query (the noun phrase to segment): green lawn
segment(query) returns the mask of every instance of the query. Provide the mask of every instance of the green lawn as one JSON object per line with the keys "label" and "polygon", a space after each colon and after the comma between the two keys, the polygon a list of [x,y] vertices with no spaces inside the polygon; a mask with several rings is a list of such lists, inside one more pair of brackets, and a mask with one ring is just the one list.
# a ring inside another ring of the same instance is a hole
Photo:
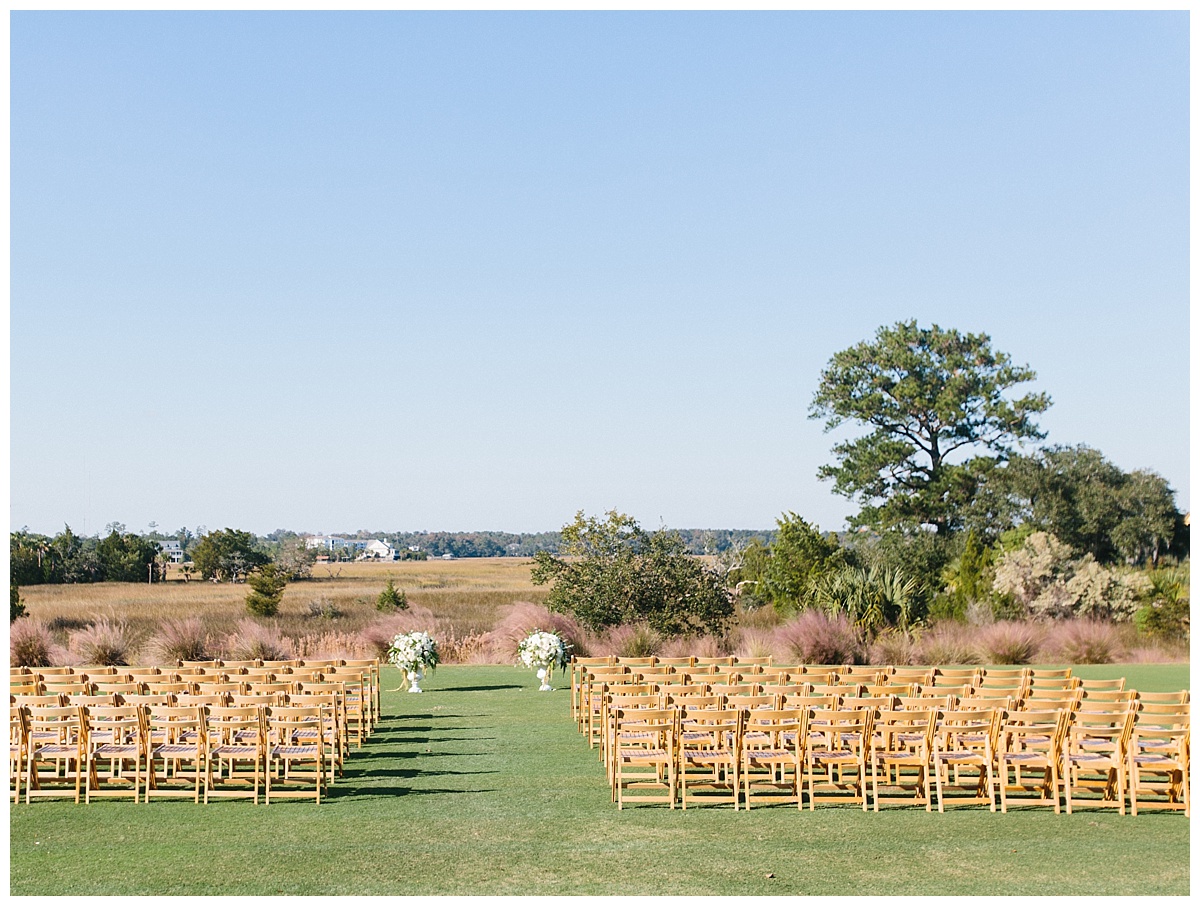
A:
{"label": "green lawn", "polygon": [[[1189,822],[1177,813],[1146,813],[1135,819],[1108,812],[1056,816],[1047,809],[1009,811],[1008,816],[973,808],[940,814],[904,808],[866,814],[855,809],[828,807],[812,813],[779,806],[735,813],[729,807],[681,810],[646,807],[616,811],[601,768],[570,720],[567,691],[539,694],[532,673],[506,667],[445,666],[429,677],[425,695],[386,694],[383,721],[325,804],[290,802],[264,807],[233,800],[200,807],[187,802],[73,804],[43,801],[10,809],[12,895],[92,894],[725,894],[1187,894]],[[1076,668],[1082,676],[1128,676],[1133,686],[1150,691],[1188,687],[1188,665]],[[387,668],[384,688],[399,685],[398,673]]]}

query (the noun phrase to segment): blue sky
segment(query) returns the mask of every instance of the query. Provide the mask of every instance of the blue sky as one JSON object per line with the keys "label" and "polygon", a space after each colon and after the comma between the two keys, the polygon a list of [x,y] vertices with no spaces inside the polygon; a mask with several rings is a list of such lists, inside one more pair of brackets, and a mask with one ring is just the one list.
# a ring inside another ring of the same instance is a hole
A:
{"label": "blue sky", "polygon": [[1187,13],[329,14],[13,12],[11,25],[11,526],[96,532],[107,524],[311,530],[551,530],[580,510],[622,509],[649,526],[766,528],[787,509],[835,530],[855,508],[814,477],[836,439],[806,416],[821,368],[833,353],[902,318],[991,334],[995,347],[1032,366],[1055,404],[1041,420],[1051,443],[1089,443],[1125,469],[1150,468],[1166,477],[1189,509],[1188,28]]}

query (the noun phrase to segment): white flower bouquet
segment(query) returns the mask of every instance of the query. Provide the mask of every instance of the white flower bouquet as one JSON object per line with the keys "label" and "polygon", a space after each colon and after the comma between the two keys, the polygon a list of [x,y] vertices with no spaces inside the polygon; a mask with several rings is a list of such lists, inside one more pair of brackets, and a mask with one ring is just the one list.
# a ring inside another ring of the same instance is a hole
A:
{"label": "white flower bouquet", "polygon": [[427,632],[414,631],[395,636],[387,653],[387,660],[405,674],[409,692],[422,692],[419,685],[426,669],[431,670],[435,669],[440,660],[436,643]]}
{"label": "white flower bouquet", "polygon": [[569,660],[569,650],[572,646],[566,644],[561,637],[554,633],[535,630],[518,644],[519,666],[536,669],[538,678],[542,682],[538,691],[551,691],[549,680],[554,668],[565,670]]}

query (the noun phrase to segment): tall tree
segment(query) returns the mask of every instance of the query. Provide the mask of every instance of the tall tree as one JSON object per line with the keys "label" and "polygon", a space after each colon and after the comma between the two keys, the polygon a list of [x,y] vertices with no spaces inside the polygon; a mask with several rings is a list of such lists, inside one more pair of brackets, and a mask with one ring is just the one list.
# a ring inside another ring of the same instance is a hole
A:
{"label": "tall tree", "polygon": [[561,552],[568,560],[543,551],[536,552],[532,576],[534,584],[553,583],[545,605],[552,611],[571,613],[588,628],[598,630],[624,623],[644,622],[665,635],[688,635],[703,632],[720,632],[733,613],[732,597],[720,576],[688,553],[681,537],[670,531],[645,532],[633,518],[611,510],[603,520],[578,512],[573,523],[563,528]]}
{"label": "tall tree", "polygon": [[1005,395],[1009,390],[1036,377],[1029,367],[1014,365],[1007,354],[993,350],[987,334],[964,334],[935,325],[923,329],[913,320],[878,328],[874,341],[864,341],[835,354],[823,371],[810,410],[810,418],[825,418],[827,432],[852,421],[872,429],[864,436],[836,444],[832,451],[839,462],[821,467],[818,477],[833,480],[835,492],[860,502],[861,510],[850,522],[879,529],[932,524],[942,533],[959,529],[958,511],[974,492],[974,468],[949,458],[984,450],[992,459],[1008,456],[1016,443],[1045,437],[1032,419],[1051,405],[1046,393],[1029,393],[1012,400]]}
{"label": "tall tree", "polygon": [[266,565],[270,560],[269,556],[257,549],[253,535],[248,532],[228,528],[209,532],[199,539],[192,552],[193,563],[204,579],[228,580],[235,581],[254,568]]}

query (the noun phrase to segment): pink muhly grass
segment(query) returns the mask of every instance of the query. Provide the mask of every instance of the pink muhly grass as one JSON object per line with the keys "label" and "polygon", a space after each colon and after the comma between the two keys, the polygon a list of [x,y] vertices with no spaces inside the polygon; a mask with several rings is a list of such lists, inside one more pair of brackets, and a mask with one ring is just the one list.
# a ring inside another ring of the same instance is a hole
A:
{"label": "pink muhly grass", "polygon": [[804,664],[846,664],[861,663],[864,654],[860,633],[843,614],[833,618],[820,611],[810,609],[778,627],[775,631],[780,649],[789,658]]}

